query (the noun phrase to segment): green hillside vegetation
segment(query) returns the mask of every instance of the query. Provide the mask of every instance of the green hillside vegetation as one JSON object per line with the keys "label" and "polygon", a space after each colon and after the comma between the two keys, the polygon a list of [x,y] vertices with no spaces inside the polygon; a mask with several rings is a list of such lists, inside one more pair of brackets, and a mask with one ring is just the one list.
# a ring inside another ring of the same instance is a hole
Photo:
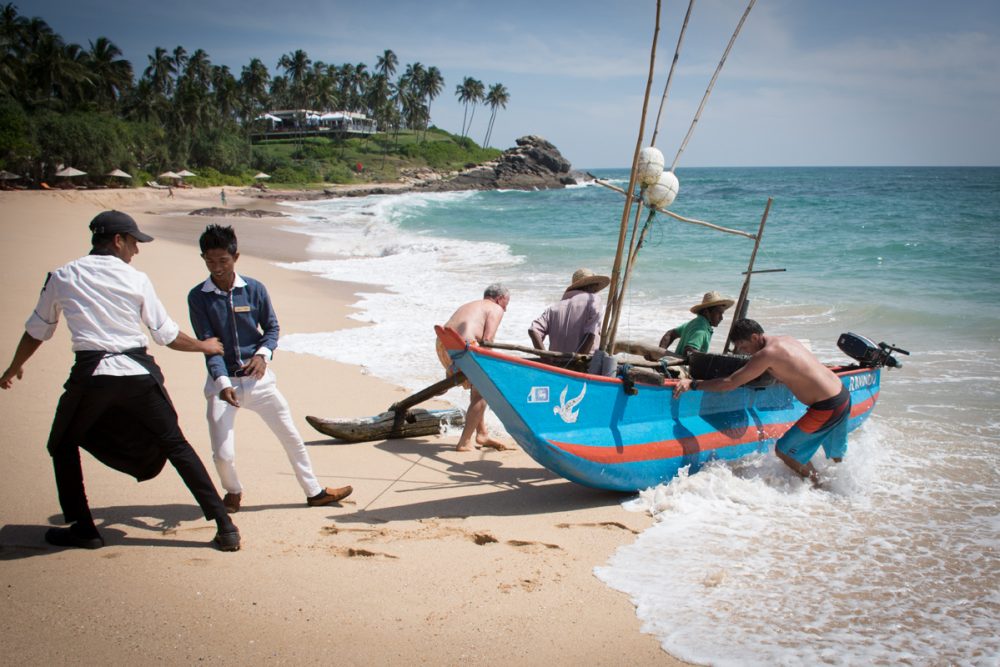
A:
{"label": "green hillside vegetation", "polygon": [[[445,81],[438,68],[416,62],[401,67],[395,52],[385,49],[370,69],[364,62],[337,64],[314,61],[300,49],[281,56],[274,74],[255,57],[237,75],[224,65],[213,65],[207,51],[156,47],[141,70],[135,68],[107,36],[89,42],[88,48],[65,42],[42,18],[21,16],[15,4],[0,4],[0,168],[22,177],[21,183],[59,182],[55,174],[61,164],[87,172],[87,176],[73,178],[72,183],[106,184],[113,179],[104,175],[117,168],[132,174],[131,186],[140,186],[164,172],[188,169],[198,175],[184,180],[194,186],[252,184],[257,171],[271,174],[270,185],[321,188],[324,184],[393,181],[403,173],[425,168],[448,172],[495,158],[501,151],[476,145],[469,137],[476,105],[490,107],[486,128],[487,145],[498,110],[505,108],[510,95],[501,83],[487,87],[468,76],[453,91],[464,108],[462,133],[455,135],[430,125],[432,102],[444,91]],[[264,112],[273,109],[344,110],[374,119],[381,132],[367,137],[324,136],[251,142],[265,130]]]}
{"label": "green hillside vegetation", "polygon": [[[463,139],[431,126],[425,133],[405,130],[393,135],[379,133],[368,138],[354,138],[343,140],[332,140],[322,137],[271,140],[253,145],[253,159],[260,169],[272,176],[269,183],[296,186],[312,184],[317,187],[325,183],[389,182],[398,180],[403,173],[429,168],[439,172],[457,171],[471,164],[477,164],[494,159],[502,152],[491,148],[483,149],[467,138]],[[192,184],[199,184],[197,180],[191,179]]]}

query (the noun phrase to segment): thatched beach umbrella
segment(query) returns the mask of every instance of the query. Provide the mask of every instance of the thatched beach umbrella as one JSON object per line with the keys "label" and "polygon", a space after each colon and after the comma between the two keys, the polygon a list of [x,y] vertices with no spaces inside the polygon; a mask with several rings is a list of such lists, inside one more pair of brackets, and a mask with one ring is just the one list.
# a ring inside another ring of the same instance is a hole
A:
{"label": "thatched beach umbrella", "polygon": [[22,178],[19,175],[5,170],[0,170],[0,180],[16,180]]}
{"label": "thatched beach umbrella", "polygon": [[176,173],[178,176],[184,178],[182,177],[187,177],[196,176],[196,174],[186,169]]}
{"label": "thatched beach umbrella", "polygon": [[180,179],[181,177],[180,175],[172,171],[167,171],[159,174],[157,178],[164,179]]}
{"label": "thatched beach umbrella", "polygon": [[112,172],[108,172],[107,176],[124,178],[131,179],[132,177],[131,175],[119,169],[114,169]]}
{"label": "thatched beach umbrella", "polygon": [[54,173],[56,177],[73,177],[85,175],[87,173],[72,167],[66,167]]}
{"label": "thatched beach umbrella", "polygon": [[271,176],[267,174],[262,172],[258,172],[253,178],[258,180],[263,179],[269,179]]}

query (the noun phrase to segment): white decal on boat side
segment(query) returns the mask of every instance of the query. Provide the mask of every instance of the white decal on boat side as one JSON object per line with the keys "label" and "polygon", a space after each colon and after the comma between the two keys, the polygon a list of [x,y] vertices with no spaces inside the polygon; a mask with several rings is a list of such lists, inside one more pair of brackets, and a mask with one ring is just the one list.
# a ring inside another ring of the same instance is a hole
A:
{"label": "white decal on boat side", "polygon": [[532,386],[527,401],[530,403],[548,403],[550,400],[550,390],[548,386]]}
{"label": "white decal on boat side", "polygon": [[574,409],[584,398],[586,391],[586,385],[585,383],[579,395],[567,402],[568,385],[564,388],[560,394],[560,406],[553,406],[553,413],[557,415],[566,423],[575,423],[579,415],[579,411]]}
{"label": "white decal on boat side", "polygon": [[873,374],[866,374],[862,375],[857,375],[849,377],[849,391],[854,391],[861,388],[868,387],[875,384],[875,378]]}

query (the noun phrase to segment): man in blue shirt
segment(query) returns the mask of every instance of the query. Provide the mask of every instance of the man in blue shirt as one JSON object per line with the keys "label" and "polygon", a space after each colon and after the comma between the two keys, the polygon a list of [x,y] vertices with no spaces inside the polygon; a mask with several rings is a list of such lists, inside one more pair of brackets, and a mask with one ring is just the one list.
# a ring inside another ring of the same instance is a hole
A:
{"label": "man in blue shirt", "polygon": [[208,405],[207,414],[214,461],[226,493],[223,502],[230,513],[239,512],[243,489],[235,468],[235,419],[239,407],[245,407],[259,414],[282,443],[309,506],[324,506],[341,500],[352,493],[352,487],[324,488],[317,481],[303,441],[295,425],[287,402],[276,386],[276,378],[267,365],[278,342],[279,325],[265,286],[254,279],[237,274],[234,267],[239,256],[236,234],[231,227],[209,225],[199,239],[202,256],[210,273],[209,278],[189,291],[188,300],[191,321],[198,339],[218,337],[224,346],[224,353],[207,356],[206,361],[209,373],[205,388]]}

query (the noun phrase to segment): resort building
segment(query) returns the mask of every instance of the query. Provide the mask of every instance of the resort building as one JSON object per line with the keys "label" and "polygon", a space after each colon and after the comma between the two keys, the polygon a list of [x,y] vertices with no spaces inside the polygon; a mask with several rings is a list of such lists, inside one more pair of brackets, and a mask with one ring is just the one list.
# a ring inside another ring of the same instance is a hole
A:
{"label": "resort building", "polygon": [[350,136],[364,136],[374,134],[377,130],[376,121],[361,113],[346,111],[317,111],[305,109],[277,110],[268,112],[257,118],[251,136],[252,140],[324,135],[341,137]]}

